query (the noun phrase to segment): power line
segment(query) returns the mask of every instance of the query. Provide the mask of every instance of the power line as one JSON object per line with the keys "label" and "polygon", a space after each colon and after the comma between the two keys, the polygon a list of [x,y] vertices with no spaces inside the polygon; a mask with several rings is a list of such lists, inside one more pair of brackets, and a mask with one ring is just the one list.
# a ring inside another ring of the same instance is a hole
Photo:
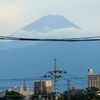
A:
{"label": "power line", "polygon": [[35,77],[37,78],[33,77],[35,78],[32,77],[30,78],[19,78],[7,79],[0,79],[0,82],[2,82],[6,81],[4,82],[8,81],[6,82],[10,81],[8,82],[13,81],[24,81],[22,80],[29,81],[38,80],[42,80],[44,78],[40,77]]}
{"label": "power line", "polygon": [[100,41],[100,36],[88,37],[72,38],[68,38],[60,39],[54,39],[50,38],[52,39],[46,38],[48,39],[44,38],[30,38],[18,37],[14,37],[4,36],[0,36],[0,40],[13,40],[26,41],[56,41],[69,42],[74,42],[87,41]]}

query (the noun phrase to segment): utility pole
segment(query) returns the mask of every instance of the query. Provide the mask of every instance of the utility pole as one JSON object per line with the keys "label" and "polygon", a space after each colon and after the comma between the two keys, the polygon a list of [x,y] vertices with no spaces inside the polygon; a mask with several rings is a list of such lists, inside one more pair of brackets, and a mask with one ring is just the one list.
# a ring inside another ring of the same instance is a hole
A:
{"label": "utility pole", "polygon": [[23,80],[23,91],[26,91],[26,82],[27,81]]}
{"label": "utility pole", "polygon": [[58,76],[57,74],[58,74],[57,68],[56,59],[54,59],[54,86],[55,90],[54,88],[55,92],[55,100],[58,100],[58,78],[57,80]]}
{"label": "utility pole", "polygon": [[68,96],[68,100],[70,100],[70,91],[71,83],[70,85],[71,81],[70,79],[67,79],[67,86]]}
{"label": "utility pole", "polygon": [[59,97],[58,92],[58,78],[62,78],[61,77],[68,72],[65,71],[59,70],[57,69],[57,65],[56,61],[57,62],[55,57],[54,62],[54,71],[49,71],[43,76],[46,77],[50,77],[54,79],[54,86],[55,96],[55,100],[58,100],[58,95]]}

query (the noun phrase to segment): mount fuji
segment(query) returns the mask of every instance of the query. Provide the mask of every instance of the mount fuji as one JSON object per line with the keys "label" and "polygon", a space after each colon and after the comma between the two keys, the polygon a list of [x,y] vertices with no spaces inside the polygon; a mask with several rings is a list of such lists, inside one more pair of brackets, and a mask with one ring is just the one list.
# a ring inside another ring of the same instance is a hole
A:
{"label": "mount fuji", "polygon": [[24,27],[12,34],[10,35],[13,36],[22,37],[41,38],[67,38],[87,36],[87,33],[90,33],[86,31],[81,28],[65,18],[65,17],[58,15],[47,15],[49,16],[45,16],[34,22]]}

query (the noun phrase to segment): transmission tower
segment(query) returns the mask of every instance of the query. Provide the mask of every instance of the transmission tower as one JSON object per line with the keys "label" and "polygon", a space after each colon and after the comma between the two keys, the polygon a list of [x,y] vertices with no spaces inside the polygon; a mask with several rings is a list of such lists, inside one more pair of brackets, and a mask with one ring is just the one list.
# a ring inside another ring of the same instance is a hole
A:
{"label": "transmission tower", "polygon": [[62,77],[63,77],[63,75],[67,73],[66,71],[58,70],[57,68],[56,57],[54,60],[54,71],[49,71],[43,76],[45,77],[49,77],[54,79],[54,88],[55,96],[55,100],[58,100],[59,93],[58,90],[58,79]]}

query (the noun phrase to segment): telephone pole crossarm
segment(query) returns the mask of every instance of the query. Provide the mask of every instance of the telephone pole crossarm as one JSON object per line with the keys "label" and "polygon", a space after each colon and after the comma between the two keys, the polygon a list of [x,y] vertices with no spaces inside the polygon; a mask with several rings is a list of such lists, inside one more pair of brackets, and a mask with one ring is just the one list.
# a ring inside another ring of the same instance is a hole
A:
{"label": "telephone pole crossarm", "polygon": [[54,86],[55,96],[55,100],[58,100],[58,95],[59,97],[58,92],[59,94],[58,89],[58,78],[60,78],[64,76],[64,74],[68,74],[67,73],[66,71],[58,70],[57,68],[56,59],[54,59],[54,70],[53,71],[49,71],[44,75],[45,79],[46,77],[50,77],[50,78],[54,79]]}

